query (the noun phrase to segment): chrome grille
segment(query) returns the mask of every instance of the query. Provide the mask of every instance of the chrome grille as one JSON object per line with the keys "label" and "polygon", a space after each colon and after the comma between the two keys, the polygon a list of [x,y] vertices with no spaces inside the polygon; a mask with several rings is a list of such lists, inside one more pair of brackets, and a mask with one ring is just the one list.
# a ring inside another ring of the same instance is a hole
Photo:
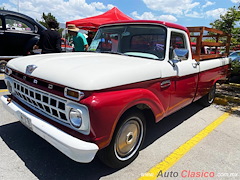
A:
{"label": "chrome grille", "polygon": [[56,96],[34,88],[18,81],[14,80],[13,82],[14,88],[13,92],[17,95],[16,96],[31,108],[35,108],[41,112],[41,114],[46,115],[46,114],[50,116],[51,117],[66,123],[67,122],[66,111],[66,100],[60,98]]}

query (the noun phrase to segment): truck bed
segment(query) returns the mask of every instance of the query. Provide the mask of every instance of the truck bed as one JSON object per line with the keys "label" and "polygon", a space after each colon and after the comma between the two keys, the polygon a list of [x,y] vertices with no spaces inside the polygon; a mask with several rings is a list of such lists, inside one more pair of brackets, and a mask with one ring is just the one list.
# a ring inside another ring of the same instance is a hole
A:
{"label": "truck bed", "polygon": [[[220,57],[225,57],[229,55],[230,43],[231,39],[231,35],[227,34],[222,31],[212,28],[205,27],[201,26],[197,27],[187,27],[190,33],[190,39],[192,43],[193,51],[192,50],[193,58],[198,61],[199,61],[207,59],[219,58]],[[212,53],[207,53],[202,50],[206,47],[208,47],[213,49],[215,50],[210,52]],[[222,53],[219,52],[221,49]]]}

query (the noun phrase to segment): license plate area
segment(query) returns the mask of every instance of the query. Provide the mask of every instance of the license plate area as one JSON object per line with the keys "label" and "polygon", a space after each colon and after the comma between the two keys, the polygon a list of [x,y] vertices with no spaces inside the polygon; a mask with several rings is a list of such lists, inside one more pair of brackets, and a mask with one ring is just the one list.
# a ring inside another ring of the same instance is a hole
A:
{"label": "license plate area", "polygon": [[32,123],[30,118],[29,118],[25,115],[20,112],[19,114],[20,118],[19,119],[21,123],[29,129],[32,130]]}

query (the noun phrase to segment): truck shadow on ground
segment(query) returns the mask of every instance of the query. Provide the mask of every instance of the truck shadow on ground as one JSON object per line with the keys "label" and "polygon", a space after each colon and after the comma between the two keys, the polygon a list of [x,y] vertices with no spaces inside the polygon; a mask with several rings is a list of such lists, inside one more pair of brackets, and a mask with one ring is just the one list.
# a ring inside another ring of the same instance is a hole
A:
{"label": "truck shadow on ground", "polygon": [[145,138],[145,141],[143,145],[143,148],[145,148],[151,144],[162,136],[170,131],[175,128],[182,123],[198,112],[204,108],[196,102],[195,102],[174,113],[167,117],[162,120],[156,124],[157,123],[148,123],[147,134]]}
{"label": "truck shadow on ground", "polygon": [[4,81],[5,80],[0,80],[0,90],[5,89],[7,89],[7,87]]}
{"label": "truck shadow on ground", "polygon": [[[99,179],[115,172],[118,170],[111,169],[102,164],[98,158],[95,158],[91,163],[85,164],[75,162],[64,155],[44,140],[26,128],[19,122],[15,122],[7,125],[0,126],[0,136],[10,149],[14,151],[22,160],[25,164],[28,169],[39,179],[52,179],[65,180],[70,179],[74,180],[77,179],[92,180]],[[143,148],[147,147],[159,138],[179,125],[195,114],[203,108],[199,104],[194,103],[181,110],[169,116],[158,123],[148,128],[152,129],[148,131]]]}
{"label": "truck shadow on ground", "polygon": [[39,179],[52,179],[65,180],[69,179],[73,180],[77,179],[96,180],[103,176],[109,175],[116,171],[105,166],[96,158],[90,163],[86,164],[78,163],[70,159],[60,152],[37,135],[32,132],[25,127],[19,122],[15,122],[10,124],[1,126],[0,129],[0,136],[10,149],[14,151],[22,160],[27,168]]}

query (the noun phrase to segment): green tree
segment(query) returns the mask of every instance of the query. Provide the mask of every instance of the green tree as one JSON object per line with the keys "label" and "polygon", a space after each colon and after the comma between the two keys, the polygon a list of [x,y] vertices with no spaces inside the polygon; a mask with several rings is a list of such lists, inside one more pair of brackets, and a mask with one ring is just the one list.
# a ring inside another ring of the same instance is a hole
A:
{"label": "green tree", "polygon": [[227,33],[232,35],[231,46],[233,47],[239,44],[240,44],[240,27],[237,27],[240,20],[240,5],[237,7],[235,6],[231,8],[229,8],[226,14],[220,16],[220,17],[221,18],[216,20],[212,23],[209,24],[214,28],[221,30]]}
{"label": "green tree", "polygon": [[56,18],[50,13],[47,14],[43,13],[42,17],[42,21],[39,21],[39,23],[40,23],[47,28],[49,28],[48,25],[49,20],[52,20],[56,22],[58,26],[57,29],[59,29],[59,24]]}
{"label": "green tree", "polygon": [[55,21],[57,24],[57,31],[58,31],[60,35],[62,35],[62,31],[65,29],[60,28],[59,30],[59,23],[55,17],[56,16],[54,16],[50,13],[47,14],[43,13],[42,16],[42,21],[37,21],[47,28],[49,28],[48,25],[48,21],[51,20]]}

